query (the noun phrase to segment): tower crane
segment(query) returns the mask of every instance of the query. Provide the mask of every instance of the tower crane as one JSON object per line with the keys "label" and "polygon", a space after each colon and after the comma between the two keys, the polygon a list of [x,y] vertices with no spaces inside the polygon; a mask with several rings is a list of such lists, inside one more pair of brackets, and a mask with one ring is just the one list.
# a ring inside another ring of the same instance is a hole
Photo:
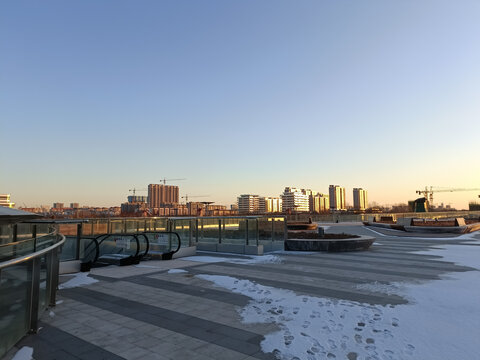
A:
{"label": "tower crane", "polygon": [[185,199],[185,202],[188,203],[188,199],[191,198],[205,197],[209,197],[211,195],[203,195],[191,196],[187,194],[186,195],[181,197],[183,199]]}
{"label": "tower crane", "polygon": [[133,192],[133,196],[135,196],[136,192],[139,191],[147,191],[147,189],[140,189],[132,188],[134,189],[129,189],[129,192]]}
{"label": "tower crane", "polygon": [[160,179],[160,183],[164,182],[162,183],[165,185],[167,181],[177,181],[186,180],[185,178],[175,179],[170,179],[162,178],[164,179]]}
{"label": "tower crane", "polygon": [[428,187],[426,185],[424,190],[417,190],[416,193],[420,195],[423,195],[432,205],[433,201],[433,193],[444,192],[450,192],[471,191],[476,191],[480,190],[480,188],[435,188],[432,186]]}

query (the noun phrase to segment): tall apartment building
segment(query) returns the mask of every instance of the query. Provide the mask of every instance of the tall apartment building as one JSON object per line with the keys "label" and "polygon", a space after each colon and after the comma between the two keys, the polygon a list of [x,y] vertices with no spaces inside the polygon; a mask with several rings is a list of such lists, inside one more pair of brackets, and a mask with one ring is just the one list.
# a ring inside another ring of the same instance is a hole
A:
{"label": "tall apartment building", "polygon": [[9,208],[13,208],[15,205],[15,203],[11,202],[10,198],[10,194],[0,194],[0,206],[8,207]]}
{"label": "tall apartment building", "polygon": [[319,213],[329,211],[329,196],[325,194],[320,193],[316,193],[309,196],[309,204],[310,212]]}
{"label": "tall apartment building", "polygon": [[74,209],[78,209],[80,207],[79,204],[80,203],[70,203],[70,208]]}
{"label": "tall apartment building", "polygon": [[257,213],[261,210],[259,210],[260,204],[260,199],[259,195],[243,194],[237,198],[237,201],[239,214]]}
{"label": "tall apartment building", "polygon": [[309,194],[311,194],[311,190],[300,189],[291,187],[286,187],[281,197],[282,201],[282,211],[309,212]]}
{"label": "tall apartment building", "polygon": [[353,191],[353,195],[354,209],[356,210],[363,211],[367,209],[368,207],[368,197],[367,190],[365,190],[361,188],[354,188]]}
{"label": "tall apartment building", "polygon": [[330,185],[329,188],[329,195],[330,211],[346,211],[345,192],[345,188],[337,185]]}
{"label": "tall apartment building", "polygon": [[265,214],[266,213],[272,213],[281,212],[282,210],[282,200],[281,198],[271,197],[260,197],[259,200],[259,213]]}
{"label": "tall apartment building", "polygon": [[53,206],[51,206],[55,209],[63,209],[64,207],[64,203],[60,203],[56,202],[58,203],[53,203]]}
{"label": "tall apartment building", "polygon": [[178,205],[179,201],[179,187],[174,185],[154,184],[148,184],[148,207],[150,208],[169,207]]}

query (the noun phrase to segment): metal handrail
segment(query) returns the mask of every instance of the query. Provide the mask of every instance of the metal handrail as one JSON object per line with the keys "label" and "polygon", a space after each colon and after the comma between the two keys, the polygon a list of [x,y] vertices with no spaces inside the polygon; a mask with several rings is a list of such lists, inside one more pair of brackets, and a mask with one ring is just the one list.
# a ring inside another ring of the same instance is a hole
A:
{"label": "metal handrail", "polygon": [[19,264],[26,261],[36,258],[43,255],[60,246],[63,245],[66,239],[64,235],[60,234],[56,234],[60,236],[61,236],[61,240],[47,248],[41,250],[18,258],[6,261],[2,263],[0,263],[0,270],[7,267]]}
{"label": "metal handrail", "polygon": [[[121,233],[110,234],[106,233],[108,234],[100,234],[93,238],[96,245],[96,255],[92,263],[94,263],[98,260],[99,256],[99,248],[103,242],[104,241],[110,237],[115,236],[128,236],[133,237],[137,245],[136,251],[134,257],[137,257],[139,253],[140,249],[140,243],[138,239],[137,234]],[[86,254],[88,247],[89,249],[90,244],[85,248],[85,252]],[[84,258],[89,256],[91,252],[89,252]],[[98,240],[101,239],[100,241]]]}
{"label": "metal handrail", "polygon": [[[177,238],[177,249],[173,251],[172,251],[170,246],[170,252],[173,254],[179,251],[181,247],[181,239],[178,233],[177,232],[169,231],[145,231],[142,233],[145,237],[145,234],[151,233],[156,234],[174,234]],[[147,251],[145,254],[146,254],[149,252]]]}
{"label": "metal handrail", "polygon": [[0,247],[13,246],[29,241],[34,241],[40,239],[44,237],[50,236],[56,234],[56,230],[52,232],[41,236],[29,238],[27,239],[14,242],[12,242],[4,244],[0,244]]}

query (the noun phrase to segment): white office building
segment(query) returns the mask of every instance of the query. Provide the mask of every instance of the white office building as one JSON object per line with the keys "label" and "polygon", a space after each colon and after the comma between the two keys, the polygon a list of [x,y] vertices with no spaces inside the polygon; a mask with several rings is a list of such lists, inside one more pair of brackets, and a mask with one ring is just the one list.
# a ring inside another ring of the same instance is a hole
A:
{"label": "white office building", "polygon": [[239,213],[240,214],[259,213],[260,200],[259,195],[243,194],[237,198],[238,209]]}
{"label": "white office building", "polygon": [[309,212],[309,194],[311,194],[311,190],[300,189],[291,187],[286,187],[283,194],[281,195],[282,203],[282,211],[305,212]]}

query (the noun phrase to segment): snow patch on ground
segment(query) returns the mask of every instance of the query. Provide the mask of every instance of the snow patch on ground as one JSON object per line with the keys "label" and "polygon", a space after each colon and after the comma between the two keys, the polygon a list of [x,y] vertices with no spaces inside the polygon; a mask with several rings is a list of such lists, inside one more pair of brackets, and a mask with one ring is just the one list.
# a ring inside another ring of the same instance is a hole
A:
{"label": "snow patch on ground", "polygon": [[166,273],[171,274],[186,273],[187,273],[189,272],[183,269],[171,269]]}
{"label": "snow patch on ground", "polygon": [[161,267],[157,266],[147,265],[140,264],[136,264],[138,265],[134,265],[134,267],[141,268],[150,268],[157,269]]}
{"label": "snow patch on ground", "polygon": [[55,314],[52,310],[51,312],[50,310],[49,315],[51,318],[55,317]]}
{"label": "snow patch on ground", "polygon": [[57,300],[56,303],[56,305],[59,305],[63,303],[65,301],[61,300]]}
{"label": "snow patch on ground", "polygon": [[[292,291],[263,286],[250,281],[227,276],[203,275],[198,276],[230,291],[248,296],[253,300],[240,311],[244,323],[276,323],[281,330],[267,335],[261,345],[264,352],[273,352],[278,359],[308,359],[369,359],[373,360],[444,359],[476,359],[480,350],[478,339],[478,325],[480,321],[478,302],[480,295],[480,271],[469,271],[450,274],[441,280],[418,283],[384,284],[378,283],[361,285],[365,290],[403,296],[409,300],[409,304],[393,306],[376,306],[354,302],[299,295]],[[460,265],[480,268],[480,247],[464,245],[443,245],[441,249],[423,252],[430,255],[439,255]]]}
{"label": "snow patch on ground", "polygon": [[317,254],[320,252],[310,251],[290,251],[282,250],[278,250],[273,252],[276,254],[287,255],[312,255]]}
{"label": "snow patch on ground", "polygon": [[26,346],[25,346],[18,350],[12,360],[31,360],[33,355],[33,348]]}
{"label": "snow patch on ground", "polygon": [[206,256],[199,256],[183,257],[178,260],[192,261],[195,262],[211,263],[226,262],[238,264],[251,264],[274,263],[281,263],[281,259],[277,256],[273,255],[269,255],[255,256],[244,256],[243,258],[231,257]]}
{"label": "snow patch on ground", "polygon": [[[89,273],[85,272],[74,273],[74,277],[66,282],[59,285],[59,289],[63,289],[72,288],[76,287],[89,285],[98,282],[96,279],[89,277]],[[70,276],[72,275],[67,275]]]}

